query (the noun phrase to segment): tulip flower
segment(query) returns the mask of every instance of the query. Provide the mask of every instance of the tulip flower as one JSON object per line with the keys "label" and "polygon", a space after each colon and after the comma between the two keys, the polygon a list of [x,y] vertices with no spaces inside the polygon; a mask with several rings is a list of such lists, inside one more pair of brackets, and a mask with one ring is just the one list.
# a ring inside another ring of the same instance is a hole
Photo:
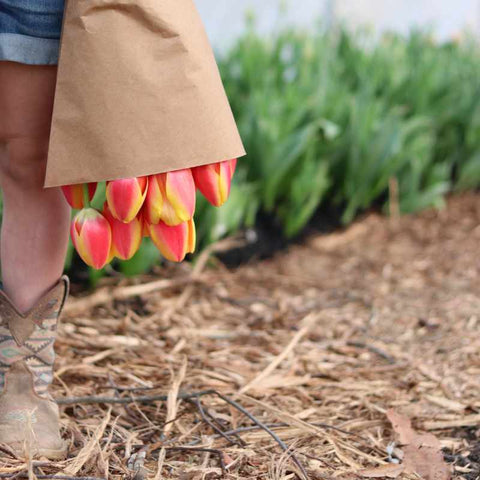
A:
{"label": "tulip flower", "polygon": [[99,269],[103,268],[110,258],[110,253],[112,236],[110,224],[102,214],[93,208],[88,208],[80,211],[74,218],[71,225],[71,236],[73,244],[83,261],[88,265],[94,268]]}
{"label": "tulip flower", "polygon": [[196,186],[212,205],[219,207],[223,205],[227,200],[230,194],[231,182],[236,167],[237,159],[227,161],[193,168],[192,171]]}
{"label": "tulip flower", "polygon": [[195,185],[192,174],[191,169],[184,169],[156,175],[149,177],[149,184],[144,211],[146,221],[151,224],[157,224],[161,221],[170,226],[175,226],[190,220],[193,216],[195,208],[196,197],[195,192]]}
{"label": "tulip flower", "polygon": [[[66,199],[70,206],[75,209],[81,209],[86,206],[84,200],[84,184],[77,184],[73,185],[63,186],[61,188]],[[97,183],[88,183],[88,190],[89,200],[92,200],[96,192],[97,187]]]}
{"label": "tulip flower", "polygon": [[137,178],[132,178],[116,180],[107,182],[106,191],[106,196],[109,209],[113,216],[118,220],[125,223],[130,223],[135,218],[142,207],[146,196],[148,185],[148,177],[139,177]]}
{"label": "tulip flower", "polygon": [[111,258],[116,257],[126,261],[132,258],[139,248],[143,237],[143,222],[142,218],[138,216],[128,223],[121,222],[114,217],[110,211],[107,204],[105,202],[103,213],[109,224],[112,231]]}
{"label": "tulip flower", "polygon": [[193,219],[179,225],[175,226],[169,226],[161,221],[157,224],[148,224],[150,237],[155,245],[166,259],[175,262],[181,262],[185,257],[187,253],[193,253],[195,249],[195,241],[196,234]]}

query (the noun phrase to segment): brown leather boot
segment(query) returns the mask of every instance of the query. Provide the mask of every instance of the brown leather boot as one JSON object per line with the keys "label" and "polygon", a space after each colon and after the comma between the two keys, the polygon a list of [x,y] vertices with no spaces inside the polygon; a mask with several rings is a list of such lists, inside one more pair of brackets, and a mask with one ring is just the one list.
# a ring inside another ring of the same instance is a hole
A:
{"label": "brown leather boot", "polygon": [[66,447],[60,436],[58,407],[48,392],[48,388],[53,378],[53,366],[55,358],[54,347],[58,319],[67,296],[69,284],[68,277],[64,276],[39,301],[27,314],[21,314],[4,293],[0,291],[0,443],[6,444],[22,457],[28,450],[29,456],[60,459],[66,456]]}

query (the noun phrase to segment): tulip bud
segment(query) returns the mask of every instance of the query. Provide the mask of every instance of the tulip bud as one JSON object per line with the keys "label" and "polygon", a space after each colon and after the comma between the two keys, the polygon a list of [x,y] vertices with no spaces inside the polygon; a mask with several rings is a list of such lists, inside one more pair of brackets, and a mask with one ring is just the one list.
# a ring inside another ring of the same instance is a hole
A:
{"label": "tulip bud", "polygon": [[104,216],[110,224],[112,234],[111,257],[113,258],[114,256],[123,260],[128,260],[133,257],[140,247],[143,235],[143,222],[140,216],[135,217],[131,222],[127,223],[122,222],[113,217],[106,203],[105,202],[103,213]]}
{"label": "tulip bud", "polygon": [[74,218],[71,225],[71,236],[73,244],[83,261],[88,265],[94,268],[99,269],[103,268],[110,258],[111,241],[112,237],[110,224],[101,213],[91,208],[80,210]]}
{"label": "tulip bud", "polygon": [[[73,185],[63,186],[61,188],[66,199],[70,206],[75,209],[81,209],[85,207],[84,196],[84,184],[77,184]],[[88,186],[89,200],[92,200],[96,192],[97,187],[97,183],[89,183]]]}
{"label": "tulip bud", "polygon": [[231,182],[236,167],[237,159],[227,161],[193,168],[192,171],[196,186],[212,205],[219,207],[223,205],[227,200],[230,194]]}
{"label": "tulip bud", "polygon": [[156,175],[149,177],[149,186],[146,199],[144,212],[146,221],[151,224],[157,224],[161,221],[170,226],[176,226],[191,219],[194,213],[196,200],[194,180],[190,169],[184,169]]}
{"label": "tulip bud", "polygon": [[179,225],[175,226],[169,226],[161,221],[157,224],[148,224],[150,237],[155,245],[166,259],[175,262],[181,262],[185,257],[187,253],[193,253],[195,249],[195,239],[196,235],[194,222],[192,219]]}
{"label": "tulip bud", "polygon": [[125,223],[129,223],[135,218],[142,207],[145,199],[148,186],[148,177],[139,177],[137,178],[132,178],[116,180],[107,182],[106,191],[106,198],[111,213],[116,219]]}

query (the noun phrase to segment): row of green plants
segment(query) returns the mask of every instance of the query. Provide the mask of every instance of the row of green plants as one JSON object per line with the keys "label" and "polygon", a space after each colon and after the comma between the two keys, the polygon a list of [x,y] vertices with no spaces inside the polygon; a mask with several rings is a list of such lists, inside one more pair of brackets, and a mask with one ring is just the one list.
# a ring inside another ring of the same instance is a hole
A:
{"label": "row of green plants", "polygon": [[[374,206],[388,212],[392,179],[398,187],[398,205],[402,213],[414,212],[428,207],[442,207],[447,192],[478,188],[480,184],[480,49],[472,39],[437,44],[428,33],[414,32],[407,38],[389,33],[374,41],[369,35],[353,34],[341,29],[309,34],[298,30],[284,30],[269,38],[261,37],[250,24],[243,37],[218,60],[222,77],[249,156],[239,160],[230,199],[224,207],[216,210],[200,197],[196,220],[200,245],[205,245],[242,228],[254,226],[260,214],[270,216],[281,228],[286,238],[298,235],[319,209],[333,207],[340,212],[342,223],[349,224],[359,212]],[[120,263],[117,267],[126,274],[135,274],[147,269],[159,259],[155,249],[147,242],[131,261]]]}

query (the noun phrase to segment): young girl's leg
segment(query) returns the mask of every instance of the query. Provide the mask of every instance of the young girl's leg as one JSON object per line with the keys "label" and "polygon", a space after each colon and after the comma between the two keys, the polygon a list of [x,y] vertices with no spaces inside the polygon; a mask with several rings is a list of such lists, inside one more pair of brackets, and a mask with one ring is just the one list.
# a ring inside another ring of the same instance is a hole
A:
{"label": "young girl's leg", "polygon": [[61,278],[67,245],[70,210],[59,188],[43,189],[56,76],[56,67],[25,65],[0,61],[0,184],[3,196],[3,216],[1,238],[1,265],[4,287],[0,294],[0,441],[8,445],[21,456],[27,448],[31,455],[62,459],[66,452],[65,445],[61,438],[58,406],[49,395],[48,388],[53,379],[54,347],[58,319],[68,292],[68,278]]}
{"label": "young girl's leg", "polygon": [[68,240],[70,210],[59,188],[43,189],[43,183],[45,170],[56,77],[56,66],[33,66],[10,62],[0,62],[0,184],[3,195],[3,215],[1,237],[1,267],[4,290],[20,311],[26,311],[59,279],[62,273]]}

